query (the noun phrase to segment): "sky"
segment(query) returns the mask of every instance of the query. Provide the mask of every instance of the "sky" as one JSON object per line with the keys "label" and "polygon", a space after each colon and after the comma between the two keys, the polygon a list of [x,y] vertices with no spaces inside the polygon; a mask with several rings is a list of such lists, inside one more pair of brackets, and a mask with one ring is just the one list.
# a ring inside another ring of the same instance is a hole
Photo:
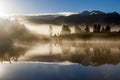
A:
{"label": "sky", "polygon": [[34,14],[49,13],[67,12],[81,12],[85,10],[90,10],[88,11],[96,10],[100,10],[106,12],[111,12],[116,11],[120,13],[120,0],[0,0],[0,14]]}

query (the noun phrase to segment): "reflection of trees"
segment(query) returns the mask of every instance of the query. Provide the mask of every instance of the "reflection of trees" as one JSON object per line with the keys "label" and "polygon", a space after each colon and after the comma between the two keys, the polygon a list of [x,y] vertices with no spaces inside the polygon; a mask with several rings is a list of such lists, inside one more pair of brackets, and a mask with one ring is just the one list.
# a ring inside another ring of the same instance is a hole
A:
{"label": "reflection of trees", "polygon": [[17,61],[18,60],[18,56],[19,57],[25,53],[26,49],[22,47],[20,47],[14,46],[12,41],[7,40],[5,41],[1,41],[2,44],[0,44],[0,60],[1,62],[5,61],[9,61],[9,62],[13,61]]}
{"label": "reflection of trees", "polygon": [[120,62],[120,50],[119,48],[120,44],[112,43],[109,45],[109,43],[102,44],[98,43],[80,43],[76,41],[77,42],[70,42],[64,41],[66,42],[61,42],[59,43],[60,47],[59,48],[63,51],[59,53],[59,52],[53,53],[55,52],[51,50],[53,50],[51,46],[53,46],[51,45],[55,43],[53,42],[51,42],[49,49],[50,53],[49,51],[50,54],[40,55],[33,56],[28,59],[28,60],[32,61],[32,60],[34,61],[53,62],[68,61],[76,63],[78,63],[82,64],[86,66],[91,65],[96,66],[106,64],[116,64]]}
{"label": "reflection of trees", "polygon": [[[74,45],[65,43],[62,43],[61,46],[62,51],[62,55],[60,55],[59,54],[59,58],[58,59],[60,60],[69,61],[77,63],[80,63],[84,65],[93,65],[95,66],[105,64],[116,64],[120,62],[120,52],[119,54],[120,50],[119,49],[118,47],[114,48],[112,48],[108,46],[101,46],[101,47],[93,45],[95,46],[91,48],[91,46],[85,46],[85,44],[80,45],[78,44]],[[75,47],[74,53],[71,54],[70,51],[71,47]],[[118,49],[119,51],[113,51],[111,50],[114,49]],[[58,55],[53,55],[56,56],[57,56],[56,59],[58,56]]]}
{"label": "reflection of trees", "polygon": [[[96,47],[90,48],[90,46],[88,47],[82,47],[82,45],[79,46],[77,45],[73,54],[67,53],[69,54],[69,58],[70,59],[66,58],[67,61],[67,59],[72,62],[84,64],[82,65],[95,65],[110,64],[115,64],[119,63],[120,59],[120,53],[118,52],[111,52],[111,50],[112,48],[108,47]],[[63,48],[63,53],[65,51]],[[113,49],[117,49],[115,48],[113,48]],[[68,50],[67,52],[69,52]]]}
{"label": "reflection of trees", "polygon": [[[111,48],[106,42],[106,45],[104,44],[105,45],[101,44],[101,45],[96,43],[92,44],[94,43],[91,44],[87,43],[69,42],[65,41],[66,42],[61,42],[59,43],[60,47],[60,49],[62,49],[61,55],[60,53],[57,54],[56,52],[55,55],[52,48],[52,44],[54,44],[54,42],[51,42],[49,46],[49,51],[50,51],[49,53],[51,54],[39,55],[30,57],[28,60],[32,61],[32,60],[34,61],[53,62],[68,61],[76,63],[78,63],[82,64],[86,66],[91,65],[96,66],[106,64],[116,64],[120,62],[120,54],[119,43],[117,46],[115,43],[111,44]],[[72,53],[71,50],[71,49],[72,49]],[[73,48],[75,49],[73,49],[71,48]],[[56,45],[56,42],[55,43]]]}
{"label": "reflection of trees", "polygon": [[[61,43],[62,54],[65,55],[67,55],[69,53],[70,49],[70,47],[67,47],[72,45],[70,44],[66,42],[67,43]],[[65,45],[67,46],[64,46]]]}

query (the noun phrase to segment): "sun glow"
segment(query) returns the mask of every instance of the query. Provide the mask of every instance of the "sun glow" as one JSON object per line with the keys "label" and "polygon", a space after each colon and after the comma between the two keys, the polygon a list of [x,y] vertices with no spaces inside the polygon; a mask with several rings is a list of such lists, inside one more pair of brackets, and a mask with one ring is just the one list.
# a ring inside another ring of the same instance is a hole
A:
{"label": "sun glow", "polygon": [[[29,24],[25,24],[26,28],[32,31],[32,32],[44,35],[49,35],[47,36],[51,35],[49,33],[49,26],[51,25],[35,25]],[[58,35],[57,34],[59,35],[61,31],[61,26],[54,26],[53,24],[52,29],[52,35],[56,35],[54,34]]]}
{"label": "sun glow", "polygon": [[44,35],[49,35],[49,27],[48,27],[45,25],[33,25],[25,24],[25,27],[31,31],[35,33],[41,34]]}
{"label": "sun glow", "polygon": [[5,16],[5,13],[3,9],[2,10],[0,6],[0,17],[3,16]]}
{"label": "sun glow", "polygon": [[7,12],[9,8],[7,8],[7,5],[9,5],[4,2],[0,2],[0,18],[2,16],[6,16]]}

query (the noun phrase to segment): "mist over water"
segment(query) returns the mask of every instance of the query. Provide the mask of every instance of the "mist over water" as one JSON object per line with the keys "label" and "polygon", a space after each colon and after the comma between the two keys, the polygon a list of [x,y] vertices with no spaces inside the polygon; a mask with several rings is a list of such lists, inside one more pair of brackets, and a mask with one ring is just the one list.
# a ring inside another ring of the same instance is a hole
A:
{"label": "mist over water", "polygon": [[[1,59],[0,68],[0,79],[3,80],[21,80],[27,79],[32,80],[34,79],[38,80],[40,79],[45,80],[47,79],[52,80],[59,79],[57,80],[66,79],[72,80],[77,79],[83,79],[87,80],[91,79],[96,80],[96,79],[100,80],[106,78],[104,79],[115,80],[119,80],[119,75],[118,73],[120,72],[119,65],[120,67],[119,61],[120,63],[120,42],[118,41],[110,41],[106,42],[106,41],[101,42],[95,41],[91,42],[79,41],[73,42],[75,41],[63,41],[59,43],[54,42],[42,43],[39,42],[33,45],[28,46],[24,45],[16,44],[12,46],[10,45],[8,46],[7,44],[7,48],[2,46],[0,52],[2,52],[0,55],[0,61]],[[86,76],[88,78],[86,78],[82,76]],[[7,63],[12,63],[10,64],[5,64]],[[96,77],[91,77],[91,76],[95,76]]]}
{"label": "mist over water", "polygon": [[[47,25],[49,24],[40,25],[26,22],[22,22],[18,23],[14,20],[13,21],[5,20],[6,25],[1,24],[0,27],[0,58],[0,80],[34,80],[32,79],[41,80],[39,79],[46,80],[56,80],[66,79],[73,80],[77,79],[90,80],[88,79],[95,80],[107,80],[107,79],[111,80],[116,79],[114,80],[119,80],[119,75],[118,73],[120,72],[119,68],[120,64],[120,43],[119,38],[120,40],[119,34],[118,32],[112,33],[102,33],[84,32],[84,31],[78,34],[75,33],[75,29],[74,26],[70,26],[70,31],[72,31],[68,34],[64,33],[63,30],[62,25]],[[10,23],[14,23],[11,27]],[[92,27],[90,27],[90,31],[92,31]],[[51,33],[50,29],[52,29],[52,34],[49,33]],[[84,30],[84,27],[80,29]],[[88,78],[86,78],[82,76],[86,76]],[[113,76],[111,79],[111,75]],[[32,77],[27,77],[30,76]],[[95,77],[90,77],[93,76]]]}
{"label": "mist over water", "polygon": [[[61,25],[51,25],[46,24],[42,25],[28,22],[26,21],[22,21],[22,19],[21,19],[17,21],[13,18],[11,19],[3,19],[3,21],[1,24],[1,34],[2,32],[4,36],[1,35],[0,38],[1,42],[0,43],[1,50],[0,48],[1,54],[1,59],[0,57],[1,62],[7,61],[11,63],[12,62],[24,62],[29,61],[48,62],[61,62],[68,61],[72,63],[79,63],[85,65],[94,65],[111,64],[115,64],[119,63],[120,41],[116,39],[116,40],[109,39],[109,35],[107,34],[113,35],[114,39],[118,37],[115,37],[116,33],[114,34],[106,33],[91,33],[93,32],[87,33],[83,32],[79,35],[75,34],[75,28],[72,26],[70,26],[71,33],[70,34],[61,36],[62,32],[63,29]],[[52,27],[52,33],[50,36],[50,26]],[[4,25],[6,27],[3,27],[3,22],[4,22],[9,25]],[[103,36],[105,37],[101,39],[98,38],[97,40],[98,35],[99,37]],[[108,39],[104,39],[107,35]],[[97,39],[94,39],[94,35],[95,37]],[[101,60],[98,59],[103,59],[103,61]],[[20,23],[17,22],[20,21]],[[14,28],[14,30],[11,29]],[[84,29],[83,27],[82,31]],[[119,58],[114,58],[117,57]]]}
{"label": "mist over water", "polygon": [[110,0],[52,0],[0,0],[0,80],[120,80],[120,13],[119,9],[120,5],[119,6],[120,1]]}

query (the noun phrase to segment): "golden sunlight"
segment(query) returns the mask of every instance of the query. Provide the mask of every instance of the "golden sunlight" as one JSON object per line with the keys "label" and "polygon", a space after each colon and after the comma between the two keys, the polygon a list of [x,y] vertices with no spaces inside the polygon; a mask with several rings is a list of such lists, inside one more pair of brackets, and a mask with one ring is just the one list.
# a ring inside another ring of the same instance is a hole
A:
{"label": "golden sunlight", "polygon": [[25,24],[26,28],[35,33],[36,33],[44,35],[49,35],[49,27],[45,25],[33,25]]}
{"label": "golden sunlight", "polygon": [[[44,35],[49,35],[49,26],[51,25],[34,25],[30,24],[32,25],[28,24],[25,24],[26,28],[32,31],[32,32]],[[52,29],[52,35],[59,34],[60,34],[61,30],[61,27],[59,26],[54,26],[53,24]]]}

